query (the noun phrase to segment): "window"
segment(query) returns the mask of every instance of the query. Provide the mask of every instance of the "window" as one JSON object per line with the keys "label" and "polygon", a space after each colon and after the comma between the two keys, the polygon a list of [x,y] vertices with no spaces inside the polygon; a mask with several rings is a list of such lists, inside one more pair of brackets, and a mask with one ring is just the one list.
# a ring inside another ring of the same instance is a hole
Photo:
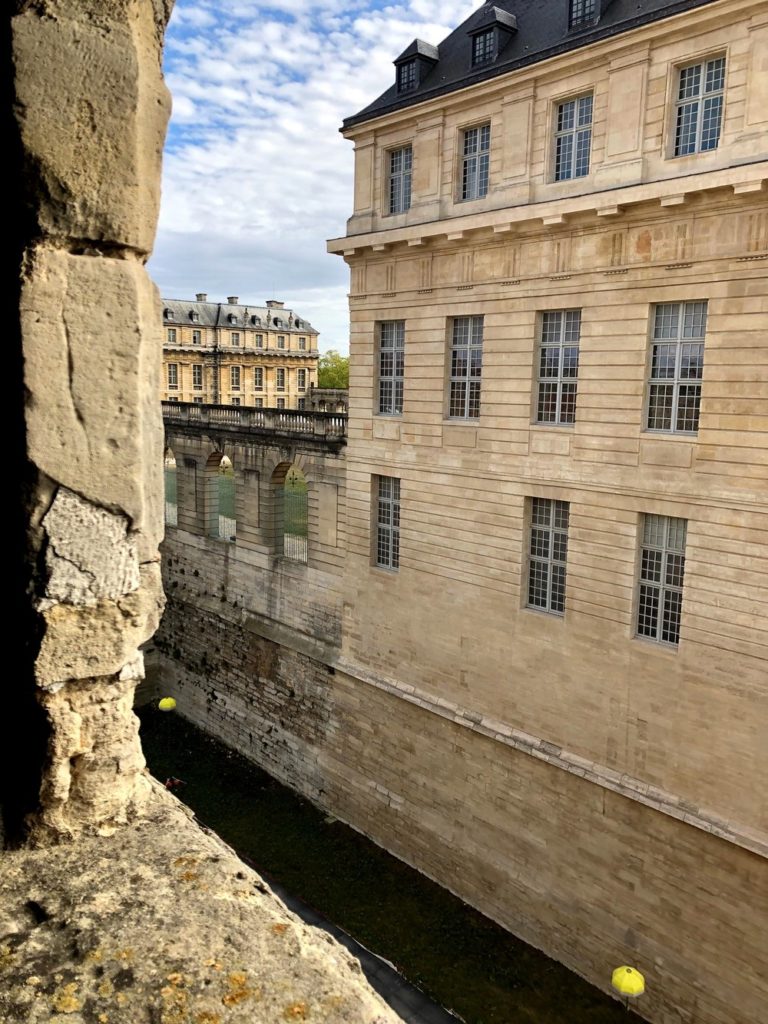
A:
{"label": "window", "polygon": [[169,363],[167,366],[168,388],[174,390],[178,389],[178,364],[174,363]]}
{"label": "window", "polygon": [[528,590],[528,606],[557,614],[564,613],[569,513],[569,503],[565,501],[533,498],[531,502]]}
{"label": "window", "polygon": [[280,409],[285,409],[286,405],[286,401],[285,398],[278,398],[277,401],[277,408]]}
{"label": "window", "polygon": [[233,406],[240,406],[241,402],[239,397],[234,397],[230,399]]}
{"label": "window", "polygon": [[306,391],[306,377],[307,371],[304,369],[299,369],[297,372],[297,387],[298,391]]}
{"label": "window", "polygon": [[589,174],[593,108],[593,95],[586,96],[560,103],[557,108],[555,150],[555,182],[585,176]]}
{"label": "window", "polygon": [[545,311],[541,317],[541,327],[536,422],[560,425],[575,423],[581,310]]}
{"label": "window", "polygon": [[192,367],[192,381],[193,389],[197,390],[201,390],[203,385],[203,368],[202,364],[194,364]]}
{"label": "window", "polygon": [[399,65],[397,69],[397,90],[399,93],[409,91],[416,88],[417,82],[417,75],[416,60],[411,60]]}
{"label": "window", "polygon": [[405,321],[386,321],[379,324],[379,349],[378,372],[379,389],[378,410],[379,414],[403,415],[404,359]]}
{"label": "window", "polygon": [[255,348],[263,348],[263,334],[257,333],[254,337]]}
{"label": "window", "polygon": [[261,398],[256,398],[254,404],[256,409],[257,408],[263,408],[263,399]]}
{"label": "window", "polygon": [[391,477],[380,476],[374,478],[377,498],[376,537],[376,566],[395,570],[399,568],[399,553],[400,543],[399,539],[400,517],[400,479]]}
{"label": "window", "polygon": [[193,397],[193,402],[196,404],[203,404],[203,398],[200,396],[195,396],[197,397]]}
{"label": "window", "polygon": [[655,306],[654,315],[648,406],[647,430],[693,433],[698,431],[707,311],[707,302],[688,302],[679,304],[663,304]]}
{"label": "window", "polygon": [[176,396],[170,396],[168,400],[169,402],[178,403],[179,401],[178,397]]}
{"label": "window", "polygon": [[594,20],[596,15],[596,0],[570,0],[569,21],[569,27],[576,27],[588,23]]}
{"label": "window", "polygon": [[199,330],[192,330],[192,343],[197,345],[201,344],[202,340],[202,332]]}
{"label": "window", "polygon": [[492,28],[485,31],[476,33],[472,38],[472,65],[475,66],[490,62],[495,58],[495,30]]}
{"label": "window", "polygon": [[304,398],[299,398],[298,401],[297,406],[299,410],[304,410],[306,407],[306,399]]}
{"label": "window", "polygon": [[461,200],[469,200],[481,198],[488,194],[489,180],[490,124],[488,124],[463,131],[462,181]]}
{"label": "window", "polygon": [[411,146],[406,146],[389,152],[389,214],[406,212],[411,207],[411,189],[413,156]]}
{"label": "window", "polygon": [[300,336],[298,340],[298,346],[299,350],[306,350],[307,345],[307,341],[306,337]]}
{"label": "window", "polygon": [[285,335],[278,335],[277,340],[277,345],[278,349],[285,349]]}
{"label": "window", "polygon": [[230,340],[232,346],[240,346],[240,332],[231,332]]}
{"label": "window", "polygon": [[196,323],[199,322],[199,314],[195,311],[191,311],[190,313],[190,317],[191,321]]}
{"label": "window", "polygon": [[720,138],[724,97],[726,57],[719,58],[680,69],[676,105],[674,156],[679,156],[716,149]]}
{"label": "window", "polygon": [[264,380],[264,371],[262,367],[254,367],[254,390],[263,390]]}
{"label": "window", "polygon": [[286,372],[284,368],[278,368],[276,372],[276,389],[280,391],[284,391],[286,382]]}
{"label": "window", "polygon": [[177,339],[177,332],[175,328],[167,328],[167,342],[170,344],[175,344]]}
{"label": "window", "polygon": [[238,366],[230,366],[230,376],[231,390],[240,390],[241,380],[241,368]]}
{"label": "window", "polygon": [[640,570],[637,634],[660,642],[675,644],[679,642],[685,560],[687,520],[657,515],[644,515],[642,526],[642,546]]}
{"label": "window", "polygon": [[478,316],[454,318],[452,326],[452,336],[449,405],[449,418],[478,418],[480,414],[480,402],[483,332],[483,316]]}

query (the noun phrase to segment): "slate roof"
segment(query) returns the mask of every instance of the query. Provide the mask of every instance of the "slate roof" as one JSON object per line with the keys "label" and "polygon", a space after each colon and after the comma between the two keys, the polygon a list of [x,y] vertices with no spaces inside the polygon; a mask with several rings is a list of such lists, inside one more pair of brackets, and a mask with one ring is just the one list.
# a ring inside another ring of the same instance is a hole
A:
{"label": "slate roof", "polygon": [[[204,302],[163,298],[163,323],[168,326],[193,326],[259,330],[270,329],[305,335],[319,335],[307,320],[299,316],[291,309],[240,305],[232,305],[225,303]],[[191,315],[194,311],[198,316],[198,320],[194,320]],[[259,318],[254,323],[254,317]]]}
{"label": "slate roof", "polygon": [[[569,30],[569,0],[495,0],[480,7],[461,25],[439,44],[437,62],[415,89],[399,95],[393,78],[393,85],[366,108],[344,121],[343,128],[348,128],[379,116],[476,83],[581,47],[639,26],[715,2],[715,0],[678,0],[672,3],[661,0],[602,0],[602,13],[598,22]],[[517,29],[494,62],[472,69],[470,33],[489,19],[494,7],[516,18]]]}

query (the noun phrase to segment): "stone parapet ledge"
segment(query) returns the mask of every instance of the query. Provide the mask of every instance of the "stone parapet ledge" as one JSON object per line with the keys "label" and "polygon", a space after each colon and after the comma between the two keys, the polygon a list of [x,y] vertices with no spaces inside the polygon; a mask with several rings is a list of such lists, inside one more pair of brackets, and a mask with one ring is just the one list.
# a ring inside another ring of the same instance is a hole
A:
{"label": "stone parapet ledge", "polygon": [[285,907],[256,873],[242,863],[217,836],[202,830],[175,798],[154,783],[146,817],[107,836],[87,836],[52,847],[8,852],[0,862],[0,1015],[4,1024],[226,1024],[260,1024],[264,1022],[349,1022],[353,1024],[397,1024],[400,1019],[368,985],[357,961],[327,933],[306,925]]}

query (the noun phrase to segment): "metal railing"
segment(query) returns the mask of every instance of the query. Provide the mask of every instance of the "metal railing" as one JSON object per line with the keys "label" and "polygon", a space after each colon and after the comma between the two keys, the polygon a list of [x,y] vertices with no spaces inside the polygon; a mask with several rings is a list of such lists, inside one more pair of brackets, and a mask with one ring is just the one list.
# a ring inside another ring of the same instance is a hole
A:
{"label": "metal railing", "polygon": [[326,437],[347,437],[347,414],[287,409],[257,408],[248,406],[208,405],[193,403],[164,402],[162,406],[163,418],[167,424],[238,429],[258,429],[283,434]]}

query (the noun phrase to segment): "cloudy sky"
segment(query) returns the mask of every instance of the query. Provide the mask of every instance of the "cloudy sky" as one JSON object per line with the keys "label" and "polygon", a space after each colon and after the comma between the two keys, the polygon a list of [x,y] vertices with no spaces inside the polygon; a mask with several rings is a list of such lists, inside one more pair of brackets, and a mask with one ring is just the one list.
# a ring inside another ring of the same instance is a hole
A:
{"label": "cloudy sky", "polygon": [[177,0],[166,43],[166,77],[175,102],[165,154],[163,194],[158,238],[150,269],[164,297],[185,298],[205,290],[213,301],[237,294],[244,303],[262,304],[268,298],[282,299],[321,331],[320,348],[348,349],[347,308],[348,270],[340,258],[325,253],[325,239],[343,235],[352,200],[352,145],[337,132],[343,118],[362,109],[394,81],[393,60],[416,35],[436,44],[479,5],[478,0],[416,0],[388,3],[370,0]]}

